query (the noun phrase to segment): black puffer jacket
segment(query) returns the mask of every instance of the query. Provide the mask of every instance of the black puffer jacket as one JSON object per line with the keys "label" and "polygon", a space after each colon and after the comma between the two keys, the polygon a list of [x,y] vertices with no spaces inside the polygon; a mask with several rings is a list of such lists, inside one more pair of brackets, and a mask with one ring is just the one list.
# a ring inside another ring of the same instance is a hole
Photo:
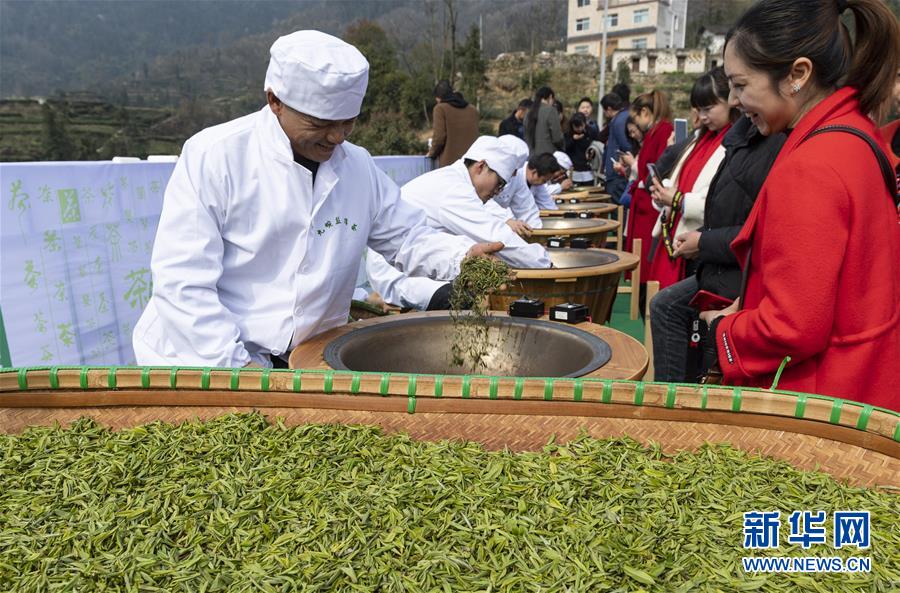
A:
{"label": "black puffer jacket", "polygon": [[700,288],[731,299],[739,296],[741,281],[741,269],[729,246],[741,229],[772,166],[786,139],[786,135],[782,133],[767,137],[762,135],[746,116],[742,116],[733,125],[723,140],[726,151],[726,155],[708,190],[704,213],[704,220],[697,259],[700,264],[697,274]]}

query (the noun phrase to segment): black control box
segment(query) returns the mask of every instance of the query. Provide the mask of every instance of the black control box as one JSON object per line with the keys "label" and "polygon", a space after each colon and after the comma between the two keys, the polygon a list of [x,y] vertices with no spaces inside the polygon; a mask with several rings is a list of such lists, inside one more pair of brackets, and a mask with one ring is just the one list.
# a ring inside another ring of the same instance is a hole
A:
{"label": "black control box", "polygon": [[563,218],[577,218],[579,217],[579,213],[574,211],[564,211],[563,214]]}
{"label": "black control box", "polygon": [[589,311],[588,307],[582,304],[568,303],[564,303],[551,307],[549,317],[551,320],[564,322],[572,324],[580,323],[587,320],[589,316]]}
{"label": "black control box", "polygon": [[565,242],[566,238],[562,236],[552,236],[547,239],[547,244],[548,248],[562,248],[565,246]]}
{"label": "black control box", "polygon": [[570,240],[569,245],[571,248],[586,249],[591,247],[591,242],[585,237],[572,237]]}
{"label": "black control box", "polygon": [[528,298],[520,298],[510,304],[508,312],[511,317],[541,318],[545,312],[545,303],[540,300]]}

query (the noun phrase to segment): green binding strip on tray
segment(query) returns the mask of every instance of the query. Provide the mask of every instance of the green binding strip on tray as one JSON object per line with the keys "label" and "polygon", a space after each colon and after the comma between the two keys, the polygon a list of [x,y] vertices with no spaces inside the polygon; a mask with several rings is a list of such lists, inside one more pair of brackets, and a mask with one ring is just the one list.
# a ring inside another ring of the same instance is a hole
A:
{"label": "green binding strip on tray", "polygon": [[443,375],[435,376],[434,395],[437,398],[441,398],[443,395]]}
{"label": "green binding strip on tray", "polygon": [[117,385],[116,367],[109,367],[108,372],[108,385],[109,389],[116,389]]}
{"label": "green binding strip on tray", "polygon": [[644,391],[645,385],[643,382],[639,382],[635,385],[634,404],[637,405],[643,405],[644,397]]}
{"label": "green binding strip on tray", "polygon": [[868,405],[864,405],[857,422],[856,427],[858,429],[864,431],[866,430],[870,417],[874,409],[873,406]]}
{"label": "green binding strip on tray", "polygon": [[170,371],[170,388],[175,389],[177,388],[177,376],[178,368],[174,366]]}
{"label": "green binding strip on tray", "polygon": [[524,378],[519,377],[515,379],[514,388],[514,392],[513,397],[517,400],[521,400],[523,395],[524,387]]}
{"label": "green binding strip on tray", "polygon": [[240,369],[236,368],[232,368],[230,374],[230,388],[232,391],[239,390],[240,382]]}
{"label": "green binding strip on tray", "polygon": [[544,400],[548,401],[552,400],[553,396],[553,391],[554,383],[552,379],[548,378],[544,380]]}
{"label": "green binding strip on tray", "polygon": [[88,388],[88,367],[82,367],[80,372],[79,381],[80,386],[83,390]]}
{"label": "green binding strip on tray", "polygon": [[323,386],[323,392],[327,394],[333,394],[333,383],[334,371],[327,371],[324,373]]}
{"label": "green binding strip on tray", "polygon": [[900,442],[900,422],[895,423],[895,428],[893,438],[895,441]]}
{"label": "green binding strip on tray", "polygon": [[146,389],[150,387],[150,371],[149,367],[143,367],[141,371],[141,384],[142,388]]}
{"label": "green binding strip on tray", "polygon": [[489,399],[498,399],[498,394],[499,378],[495,376],[490,377],[489,390]]}
{"label": "green binding strip on tray", "polygon": [[573,383],[573,399],[577,402],[581,402],[583,398],[583,380],[579,378],[576,378]]}
{"label": "green binding strip on tray", "polygon": [[797,395],[797,401],[795,410],[794,415],[797,418],[803,418],[805,414],[806,404],[807,404],[808,396],[804,394]]}
{"label": "green binding strip on tray", "polygon": [[211,368],[203,368],[201,372],[201,390],[209,390],[210,384],[210,376]]}
{"label": "green binding strip on tray", "polygon": [[407,385],[407,395],[414,399],[417,389],[417,379],[416,375],[412,374],[407,377],[408,380]]}
{"label": "green binding strip on tray", "polygon": [[415,411],[416,404],[416,400],[415,396],[410,396],[408,397],[407,406],[407,412],[412,415]]}
{"label": "green binding strip on tray", "polygon": [[49,380],[51,389],[55,390],[59,388],[58,371],[58,367],[51,367],[49,373]]}
{"label": "green binding strip on tray", "polygon": [[470,398],[471,384],[471,376],[465,375],[462,379],[461,398]]}
{"label": "green binding strip on tray", "polygon": [[382,373],[382,377],[381,378],[379,391],[380,395],[385,396],[389,395],[390,374],[386,373]]}
{"label": "green binding strip on tray", "polygon": [[741,411],[742,405],[742,390],[738,387],[733,388],[732,402],[732,406],[731,408],[733,412],[737,412]]}
{"label": "green binding strip on tray", "polygon": [[267,368],[262,370],[260,377],[260,389],[265,392],[268,392],[270,389],[270,374],[271,370]]}
{"label": "green binding strip on tray", "polygon": [[708,403],[708,386],[704,385],[701,389],[701,409],[707,409]]}
{"label": "green binding strip on tray", "polygon": [[612,382],[608,380],[603,380],[603,386],[601,400],[604,403],[610,403],[612,396]]}
{"label": "green binding strip on tray", "polygon": [[302,388],[302,370],[298,370],[293,371],[292,386],[292,390],[295,392],[301,392]]}
{"label": "green binding strip on tray", "polygon": [[675,403],[676,399],[676,391],[677,385],[671,383],[668,385],[665,406],[667,408],[674,408]]}
{"label": "green binding strip on tray", "polygon": [[351,394],[358,394],[360,390],[361,378],[360,373],[353,373],[351,380],[350,391]]}
{"label": "green binding strip on tray", "polygon": [[839,399],[834,399],[832,406],[831,416],[830,414],[829,422],[833,424],[838,424],[840,420],[843,404],[843,400]]}
{"label": "green binding strip on tray", "polygon": [[23,367],[18,369],[17,377],[18,381],[18,386],[20,390],[28,390],[27,375],[27,367]]}

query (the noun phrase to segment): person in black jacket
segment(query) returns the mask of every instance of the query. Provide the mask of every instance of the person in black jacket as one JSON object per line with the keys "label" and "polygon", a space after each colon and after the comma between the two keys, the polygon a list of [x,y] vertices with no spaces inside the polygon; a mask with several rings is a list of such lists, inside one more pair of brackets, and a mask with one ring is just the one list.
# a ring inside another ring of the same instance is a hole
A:
{"label": "person in black jacket", "polygon": [[750,213],[759,191],[786,138],[784,133],[764,137],[745,115],[733,124],[722,142],[727,154],[709,187],[704,212],[704,226],[698,231],[691,231],[677,236],[675,240],[675,254],[699,262],[697,273],[659,292],[650,304],[653,341],[655,380],[675,382],[693,381],[703,371],[697,363],[700,358],[700,340],[705,330],[698,316],[699,311],[687,305],[699,290],[705,290],[732,300],[738,298],[741,287],[741,268],[729,247]]}
{"label": "person in black jacket", "polygon": [[516,136],[524,140],[524,119],[527,112],[532,104],[532,100],[527,98],[519,102],[517,107],[508,117],[501,121],[498,131],[498,136],[507,135],[507,134]]}
{"label": "person in black jacket", "polygon": [[577,111],[569,120],[567,129],[564,135],[565,147],[565,152],[569,157],[573,165],[572,182],[577,186],[594,186],[594,176],[587,155],[587,151],[591,145],[592,139],[589,135],[587,122],[583,113]]}

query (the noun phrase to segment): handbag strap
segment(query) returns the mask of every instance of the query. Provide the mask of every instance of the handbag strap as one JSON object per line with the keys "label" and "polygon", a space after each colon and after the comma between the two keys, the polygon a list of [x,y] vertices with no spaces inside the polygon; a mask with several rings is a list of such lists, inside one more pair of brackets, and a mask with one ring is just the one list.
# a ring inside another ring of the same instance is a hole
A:
{"label": "handbag strap", "polygon": [[875,155],[882,173],[888,192],[893,199],[895,208],[900,206],[900,197],[898,197],[897,179],[893,170],[887,157],[878,145],[869,135],[854,127],[839,125],[829,125],[813,130],[801,140],[801,144],[812,137],[827,132],[842,132],[854,135],[864,140],[870,147]]}

